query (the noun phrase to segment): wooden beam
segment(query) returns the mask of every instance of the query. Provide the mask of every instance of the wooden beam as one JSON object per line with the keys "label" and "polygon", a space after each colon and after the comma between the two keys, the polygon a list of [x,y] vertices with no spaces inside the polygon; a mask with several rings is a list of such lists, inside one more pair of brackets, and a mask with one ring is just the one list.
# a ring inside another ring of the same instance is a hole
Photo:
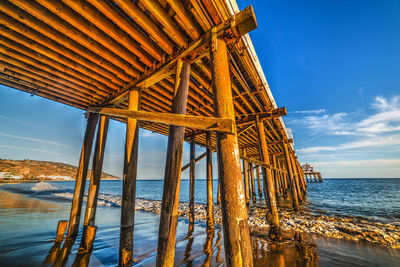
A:
{"label": "wooden beam", "polygon": [[[164,179],[164,184],[161,211],[156,262],[156,266],[173,266],[174,261],[176,238],[176,232],[178,220],[179,195],[180,185],[181,171],[182,155],[184,139],[185,127],[170,125],[169,130],[167,154]],[[186,114],[188,90],[189,89],[190,65],[186,62],[178,61],[176,67],[175,94],[174,101],[171,112],[175,114]]]}
{"label": "wooden beam", "polygon": [[[126,128],[125,156],[124,157],[123,184],[122,192],[121,215],[120,233],[119,256],[119,266],[131,266],[133,259],[133,247],[135,212],[136,183],[137,173],[137,166],[139,135],[139,125],[137,120],[133,118],[128,118]],[[140,109],[140,92],[136,91],[130,91],[129,96],[128,111],[136,111]]]}
{"label": "wooden beam", "polygon": [[166,63],[160,64],[152,70],[142,75],[136,80],[128,85],[125,89],[122,90],[116,95],[104,102],[104,105],[115,104],[119,103],[125,99],[129,90],[133,88],[143,88],[145,89],[173,74],[176,62],[179,60],[185,60],[191,62],[193,62],[207,55],[211,39],[215,40],[216,37],[225,38],[228,43],[233,41],[245,34],[255,29],[257,26],[254,13],[252,6],[249,6],[241,11],[231,18],[230,23],[222,23],[208,31],[197,39],[191,42],[186,49],[174,56],[166,59]]}
{"label": "wooden beam", "polygon": [[81,211],[83,200],[86,183],[87,174],[90,156],[92,149],[93,140],[98,120],[98,114],[89,114],[88,120],[87,124],[84,138],[82,146],[78,169],[77,178],[76,178],[74,191],[71,209],[68,229],[67,238],[73,240],[77,237],[80,220]]}
{"label": "wooden beam", "polygon": [[[213,201],[213,182],[212,161],[212,150],[208,147],[206,152],[207,158],[206,172],[207,204],[206,208],[207,218],[207,228],[210,229],[214,229],[214,222]],[[206,145],[211,146],[211,133],[207,131],[206,136]],[[210,232],[214,233],[214,230]]]}
{"label": "wooden beam", "polygon": [[88,233],[88,227],[94,227],[98,196],[100,185],[104,155],[108,129],[109,119],[107,116],[101,116],[97,132],[95,149],[92,164],[92,169],[87,200],[85,216],[81,242],[80,247],[87,251],[91,251],[92,247],[87,247],[87,244],[93,244],[90,242],[86,242],[90,240],[90,230]]}
{"label": "wooden beam", "polygon": [[[217,141],[218,162],[221,202],[221,208],[222,222],[224,234],[224,243],[226,266],[253,266],[252,248],[250,238],[246,204],[243,197],[244,193],[240,164],[238,141],[235,129],[234,134],[216,133]],[[221,118],[234,119],[234,110],[231,85],[229,71],[228,53],[225,41],[217,38],[210,48],[212,71],[212,85],[213,91],[215,116]]]}
{"label": "wooden beam", "polygon": [[116,117],[125,118],[131,118],[139,120],[152,122],[165,124],[169,125],[180,126],[191,128],[200,129],[207,131],[214,131],[228,133],[233,133],[234,130],[233,121],[229,119],[208,117],[188,115],[177,114],[167,113],[149,112],[145,111],[131,111],[123,109],[103,108],[89,108],[87,111]]}
{"label": "wooden beam", "polygon": [[[196,163],[205,157],[206,157],[207,153],[208,152],[205,152],[199,156],[195,159],[195,163]],[[181,172],[182,172],[188,168],[190,167],[190,162],[181,168]]]}
{"label": "wooden beam", "polygon": [[286,108],[282,107],[283,108],[278,108],[267,112],[248,114],[247,114],[236,116],[236,123],[237,127],[245,125],[251,123],[255,123],[257,119],[261,122],[265,120],[268,120],[286,115],[287,115],[287,111]]}
{"label": "wooden beam", "polygon": [[[267,142],[268,147],[269,146],[274,145],[278,145],[284,143],[293,143],[293,139],[288,139],[286,140],[282,140],[270,142]],[[239,147],[242,148],[247,148],[258,147],[259,145],[258,143],[254,143],[252,144],[247,144],[243,146]]]}
{"label": "wooden beam", "polygon": [[[196,143],[192,142],[190,144],[190,173],[189,198],[189,222],[190,224],[194,224],[195,216],[194,204],[195,192],[195,144]],[[193,141],[194,141],[195,137],[193,135],[192,140]]]}
{"label": "wooden beam", "polygon": [[[279,232],[280,224],[279,220],[276,200],[275,193],[275,188],[271,171],[271,169],[267,168],[264,165],[263,169],[264,179],[264,184],[266,195],[268,202],[267,204],[269,209],[270,216],[267,215],[268,222],[271,227],[270,232],[270,237],[273,239],[279,239]],[[269,154],[268,153],[268,147],[266,142],[264,126],[264,122],[257,121],[256,125],[257,127],[260,146],[259,148],[260,158],[266,164],[270,164]]]}

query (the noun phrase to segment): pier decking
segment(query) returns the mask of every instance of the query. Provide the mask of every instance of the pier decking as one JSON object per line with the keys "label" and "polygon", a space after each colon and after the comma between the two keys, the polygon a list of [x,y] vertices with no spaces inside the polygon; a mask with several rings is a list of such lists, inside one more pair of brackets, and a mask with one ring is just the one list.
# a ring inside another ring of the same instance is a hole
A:
{"label": "pier decking", "polygon": [[[132,265],[135,198],[139,127],[168,136],[164,188],[157,254],[157,266],[173,265],[174,257],[180,175],[183,168],[191,168],[191,198],[193,195],[195,162],[207,157],[207,174],[209,226],[213,225],[212,216],[212,152],[218,152],[219,183],[218,196],[222,209],[226,262],[227,266],[253,266],[246,207],[258,197],[265,200],[269,208],[268,221],[271,227],[271,237],[279,239],[279,218],[277,203],[281,197],[291,198],[294,210],[298,210],[306,191],[306,179],[291,144],[292,140],[281,118],[287,110],[276,105],[248,35],[257,25],[252,6],[239,11],[235,0],[192,0],[188,1],[170,0],[103,1],[97,0],[43,0],[27,1],[9,0],[0,2],[0,83],[7,86],[87,111],[88,121],[82,148],[68,228],[66,241],[58,253],[56,261],[62,263],[77,236],[90,155],[97,126],[97,134],[81,248],[84,253],[89,253],[95,234],[95,211],[109,118],[127,122],[121,220],[119,265],[124,266]],[[191,142],[190,163],[182,168],[183,141]],[[207,154],[195,159],[195,145],[207,147]],[[57,234],[57,242],[61,241],[66,224],[61,222]],[[255,192],[254,168],[256,173],[259,192]],[[243,160],[243,177],[239,159]],[[191,199],[191,210],[195,198]]]}

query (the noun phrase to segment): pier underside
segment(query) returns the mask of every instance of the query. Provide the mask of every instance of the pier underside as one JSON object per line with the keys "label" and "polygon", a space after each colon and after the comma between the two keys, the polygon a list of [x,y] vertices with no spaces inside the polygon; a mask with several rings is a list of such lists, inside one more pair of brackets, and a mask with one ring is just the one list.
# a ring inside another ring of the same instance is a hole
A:
{"label": "pier underside", "polygon": [[[264,198],[270,211],[265,217],[273,230],[271,236],[279,240],[279,216],[276,205],[281,199],[292,199],[293,209],[298,210],[306,191],[306,180],[291,144],[293,140],[287,132],[281,117],[286,115],[286,109],[277,107],[267,83],[248,34],[258,26],[251,6],[240,11],[234,0],[138,0],[134,1],[122,0],[107,1],[93,0],[43,0],[27,1],[9,0],[0,2],[0,84],[43,97],[87,111],[88,122],[81,154],[69,225],[64,222],[59,224],[57,242],[61,242],[64,232],[68,229],[67,237],[58,261],[66,256],[77,235],[89,160],[97,126],[94,157],[81,247],[83,252],[90,252],[96,232],[95,219],[96,204],[109,118],[127,122],[123,187],[119,265],[127,267],[132,264],[136,178],[138,151],[138,127],[169,136],[157,257],[157,266],[171,266],[174,260],[175,240],[181,169],[191,168],[191,193],[194,197],[195,163],[207,156],[207,184],[209,193],[207,208],[209,228],[213,226],[211,152],[218,152],[219,199],[222,209],[226,262],[230,266],[252,266],[252,257],[247,218],[247,206],[257,198]],[[184,141],[191,142],[191,162],[182,168],[182,150]],[[194,157],[195,145],[206,147],[208,152],[198,158]],[[240,161],[244,161],[243,176]],[[259,191],[255,192],[256,181]]]}

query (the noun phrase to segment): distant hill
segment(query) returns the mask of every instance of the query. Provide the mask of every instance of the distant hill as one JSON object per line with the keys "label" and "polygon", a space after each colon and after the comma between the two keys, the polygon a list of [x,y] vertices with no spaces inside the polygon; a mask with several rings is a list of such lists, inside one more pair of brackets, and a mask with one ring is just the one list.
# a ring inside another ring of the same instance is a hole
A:
{"label": "distant hill", "polygon": [[[0,159],[0,179],[8,179],[12,180],[16,179],[31,180],[75,180],[77,173],[77,167],[68,164],[57,162],[44,161],[26,160],[16,160]],[[102,179],[107,180],[120,180],[121,178],[102,172]],[[88,173],[88,179],[90,176],[90,169]]]}

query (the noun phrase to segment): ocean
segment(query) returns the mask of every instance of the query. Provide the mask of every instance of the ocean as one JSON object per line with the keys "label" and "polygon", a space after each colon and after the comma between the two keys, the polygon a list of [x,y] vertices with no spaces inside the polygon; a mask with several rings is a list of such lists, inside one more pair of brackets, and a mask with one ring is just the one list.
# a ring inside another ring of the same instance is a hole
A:
{"label": "ocean", "polygon": [[[70,181],[12,184],[0,184],[0,266],[8,266],[41,265],[54,241],[57,221],[69,217],[70,200],[73,192],[74,182]],[[384,223],[400,227],[400,179],[385,179],[326,179],[321,183],[308,183],[307,198],[301,209],[317,216],[340,217]],[[260,256],[255,265],[264,266],[283,260],[286,264],[329,265],[342,261],[344,265],[363,266],[371,264],[378,266],[400,266],[400,250],[386,248],[370,243],[341,240],[310,235],[302,246],[286,244],[283,250],[276,244],[269,244],[271,253]],[[90,265],[95,266],[116,266],[118,258],[119,210],[122,181],[102,181],[100,186],[99,205],[95,223],[99,226]],[[213,234],[207,234],[205,222],[197,222],[194,233],[187,236],[187,222],[183,217],[178,224],[176,265],[202,266],[206,263],[212,266],[224,265],[221,229],[217,228]],[[158,234],[159,215],[142,211],[136,211],[135,232],[135,256],[137,266],[154,266]],[[152,200],[162,200],[163,180],[137,180],[137,198]],[[195,183],[195,202],[202,204],[206,203],[206,181],[198,178]],[[189,201],[189,180],[181,180],[180,201],[185,202]],[[216,201],[217,180],[214,180],[214,201]],[[260,247],[259,240],[253,240],[253,248]],[[204,248],[205,244],[210,244],[211,239],[211,250]],[[313,256],[301,259],[307,253]],[[70,257],[69,265],[73,263],[74,257]],[[75,245],[72,254],[78,250]],[[352,252],[347,251],[347,247],[352,248]]]}

